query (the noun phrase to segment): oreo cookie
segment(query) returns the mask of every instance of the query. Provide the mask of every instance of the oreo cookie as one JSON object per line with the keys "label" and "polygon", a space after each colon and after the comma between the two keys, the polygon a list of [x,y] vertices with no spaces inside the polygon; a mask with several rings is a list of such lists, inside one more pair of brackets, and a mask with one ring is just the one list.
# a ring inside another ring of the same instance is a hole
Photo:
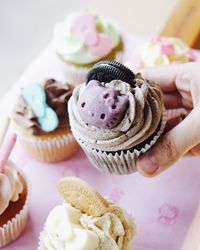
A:
{"label": "oreo cookie", "polygon": [[114,61],[101,61],[93,66],[93,67],[88,74],[86,82],[87,83],[92,80],[96,80],[100,82],[109,82],[113,80],[120,80],[129,83],[133,88],[135,85],[135,74],[128,68],[122,64],[118,62]]}

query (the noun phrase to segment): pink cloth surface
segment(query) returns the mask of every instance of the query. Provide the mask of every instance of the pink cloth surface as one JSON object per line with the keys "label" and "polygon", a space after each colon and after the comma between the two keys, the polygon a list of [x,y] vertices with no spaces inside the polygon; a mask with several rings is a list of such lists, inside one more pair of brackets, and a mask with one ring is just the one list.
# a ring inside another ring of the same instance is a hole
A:
{"label": "pink cloth surface", "polygon": [[[71,175],[79,177],[87,181],[103,194],[126,209],[134,217],[137,228],[137,235],[134,245],[136,250],[181,250],[184,241],[196,212],[200,204],[200,158],[186,158],[181,160],[170,169],[160,176],[153,178],[146,178],[137,173],[124,176],[118,176],[101,173],[92,166],[81,149],[70,159],[61,163],[49,164],[38,162],[25,155],[21,147],[17,144],[11,158],[23,171],[27,176],[31,187],[30,210],[29,220],[26,228],[23,234],[14,242],[4,248],[7,250],[33,250],[37,249],[39,233],[42,231],[44,223],[51,209],[62,202],[62,198],[58,194],[56,190],[56,183],[61,177]],[[64,66],[55,56],[52,52],[50,45],[27,69],[18,82],[16,86],[27,84],[34,81],[38,81],[48,77],[55,77],[59,80],[65,80]],[[5,98],[6,103],[13,101],[16,95],[17,88],[13,88],[12,97],[8,94]],[[134,37],[133,42],[133,47],[141,42],[142,38]],[[5,110],[6,105],[0,107]]]}
{"label": "pink cloth surface", "polygon": [[191,223],[199,205],[200,183],[200,159],[196,158],[189,158],[181,160],[165,173],[155,178],[146,178],[137,173],[124,176],[119,176],[101,173],[91,165],[81,149],[70,160],[55,164],[45,164],[31,159],[24,154],[20,146],[18,144],[12,155],[12,159],[14,160],[27,176],[31,185],[30,214],[28,224],[25,231],[20,238],[4,248],[8,250],[35,250],[38,242],[38,238],[48,214],[54,206],[61,204],[62,200],[56,189],[56,184],[59,179],[64,176],[76,176],[85,180],[92,185],[105,196],[124,207],[134,217],[137,228],[137,234],[135,244],[135,250],[180,250],[183,244]]}

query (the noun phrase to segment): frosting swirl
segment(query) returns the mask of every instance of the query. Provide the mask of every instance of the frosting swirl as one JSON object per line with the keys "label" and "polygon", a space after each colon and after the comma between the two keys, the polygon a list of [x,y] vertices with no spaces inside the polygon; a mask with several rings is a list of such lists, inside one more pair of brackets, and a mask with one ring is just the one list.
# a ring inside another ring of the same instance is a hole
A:
{"label": "frosting swirl", "polygon": [[4,170],[4,172],[0,173],[0,216],[6,210],[9,205],[10,202],[15,202],[19,199],[19,195],[23,190],[23,185],[19,175],[17,169],[13,163],[9,161],[5,167]]}
{"label": "frosting swirl", "polygon": [[[68,127],[68,114],[67,109],[68,101],[71,96],[72,92],[72,87],[68,84],[63,84],[53,79],[48,79],[44,84],[44,88],[47,98],[47,103],[56,113],[58,117],[59,121],[59,123],[57,129],[64,128]],[[38,117],[35,114],[32,109],[25,101],[22,95],[20,95],[17,100],[17,102],[13,109],[12,116],[13,120],[22,127],[26,129],[31,134],[36,135],[40,135],[47,134],[41,127],[38,121]]]}
{"label": "frosting swirl", "polygon": [[44,233],[42,241],[44,246],[44,250],[52,250],[56,249],[63,250],[69,249],[84,250],[119,250],[126,249],[125,247],[127,243],[125,239],[125,232],[123,224],[121,220],[118,216],[111,212],[106,213],[100,217],[93,217],[83,213],[79,210],[73,207],[67,203],[63,203],[65,204],[56,207],[52,210],[47,219],[45,226]]}
{"label": "frosting swirl", "polygon": [[[79,99],[86,89],[87,88],[85,84],[76,87],[73,93],[73,95],[69,102],[69,114],[70,122],[74,136],[79,140],[83,141],[87,147],[105,151],[114,151],[130,149],[144,141],[155,132],[160,122],[163,110],[162,92],[159,86],[153,82],[142,79],[140,75],[138,74],[135,79],[136,83],[134,87],[132,87],[127,83],[120,80],[115,80],[108,83],[101,83],[101,85],[108,89],[113,89],[119,92],[121,96],[124,96],[128,98],[129,105],[124,112],[120,122],[114,127],[108,128],[98,127],[85,122],[82,118],[83,117],[78,107],[78,103]],[[99,116],[98,111],[95,115]],[[96,97],[96,101],[100,99]]]}
{"label": "frosting swirl", "polygon": [[117,47],[120,43],[120,37],[119,33],[113,24],[108,21],[97,16],[93,16],[88,12],[79,12],[68,15],[64,22],[58,23],[56,24],[54,32],[53,42],[55,50],[62,58],[64,61],[75,64],[80,65],[85,65],[93,63],[109,55],[111,51]]}
{"label": "frosting swirl", "polygon": [[146,42],[135,49],[132,55],[130,56],[126,65],[136,70],[139,70],[146,67],[154,67],[160,65],[166,65],[174,63],[182,63],[194,61],[196,60],[195,55],[192,49],[187,46],[184,42],[177,38],[171,37],[162,37],[156,36],[151,38]]}

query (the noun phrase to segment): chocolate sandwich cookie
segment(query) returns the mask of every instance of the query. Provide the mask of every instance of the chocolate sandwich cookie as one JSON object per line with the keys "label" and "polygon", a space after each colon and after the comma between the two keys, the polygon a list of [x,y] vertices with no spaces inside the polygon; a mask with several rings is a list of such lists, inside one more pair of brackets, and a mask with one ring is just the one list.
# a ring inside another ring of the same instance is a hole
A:
{"label": "chocolate sandwich cookie", "polygon": [[110,82],[113,80],[120,80],[129,83],[133,88],[135,84],[135,75],[130,69],[118,62],[114,61],[102,61],[98,63],[94,65],[94,66],[88,74],[86,83],[87,83],[92,80],[96,80],[100,82]]}

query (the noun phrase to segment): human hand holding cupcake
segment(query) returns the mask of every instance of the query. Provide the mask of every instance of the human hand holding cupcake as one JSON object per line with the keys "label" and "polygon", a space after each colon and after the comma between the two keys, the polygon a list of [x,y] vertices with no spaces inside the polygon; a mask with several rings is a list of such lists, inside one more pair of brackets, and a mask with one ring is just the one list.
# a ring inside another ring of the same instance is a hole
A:
{"label": "human hand holding cupcake", "polygon": [[164,108],[161,89],[156,83],[143,79],[140,75],[136,75],[124,66],[118,63],[105,61],[97,64],[88,75],[88,82],[76,87],[69,102],[69,115],[71,128],[74,135],[77,140],[94,166],[103,171],[118,174],[125,174],[134,172],[136,170],[135,163],[136,158],[142,153],[146,152],[156,141],[164,129],[166,121],[163,112]]}
{"label": "human hand holding cupcake", "polygon": [[107,200],[92,187],[85,182],[77,178],[71,177],[65,177],[58,182],[58,190],[64,200],[64,203],[55,207],[48,216],[43,231],[40,236],[39,246],[38,250],[50,250],[57,249],[62,250],[67,249],[76,250],[126,250],[130,249],[132,241],[135,235],[135,227],[132,218],[121,208],[115,204]]}
{"label": "human hand holding cupcake", "polygon": [[120,33],[113,23],[102,17],[92,14],[87,11],[78,12],[68,15],[64,22],[57,23],[55,27],[53,40],[53,44],[55,51],[65,64],[66,78],[71,84],[76,85],[85,82],[87,74],[90,68],[97,62],[103,59],[110,60],[120,60],[123,49],[123,41]]}
{"label": "human hand holding cupcake", "polygon": [[12,120],[13,126],[19,136],[19,140],[24,147],[25,151],[32,157],[42,161],[51,162],[60,161],[69,157],[77,150],[78,146],[72,134],[69,126],[67,109],[68,101],[72,92],[72,88],[68,83],[64,84],[53,79],[49,79],[42,83],[35,83],[27,85],[23,88],[12,113]]}

